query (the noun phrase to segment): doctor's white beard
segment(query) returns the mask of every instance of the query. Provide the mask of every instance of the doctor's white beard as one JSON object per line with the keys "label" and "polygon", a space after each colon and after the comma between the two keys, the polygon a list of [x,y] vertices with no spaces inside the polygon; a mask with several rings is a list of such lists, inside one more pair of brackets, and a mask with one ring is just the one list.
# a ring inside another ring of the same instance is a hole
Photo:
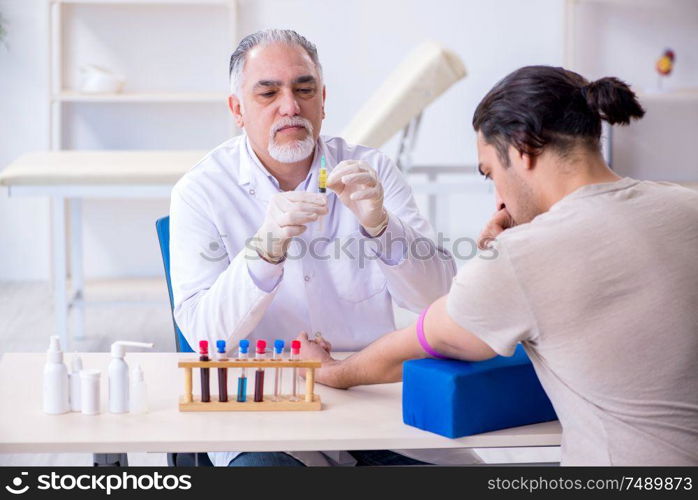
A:
{"label": "doctor's white beard", "polygon": [[[274,159],[282,163],[293,163],[301,161],[309,157],[313,152],[315,145],[315,141],[313,137],[313,128],[311,123],[306,119],[299,117],[285,118],[276,123],[270,132],[270,136],[268,146],[269,155]],[[275,140],[275,135],[277,131],[286,126],[304,126],[308,132],[308,136],[305,139],[292,141],[287,144],[278,144]]]}

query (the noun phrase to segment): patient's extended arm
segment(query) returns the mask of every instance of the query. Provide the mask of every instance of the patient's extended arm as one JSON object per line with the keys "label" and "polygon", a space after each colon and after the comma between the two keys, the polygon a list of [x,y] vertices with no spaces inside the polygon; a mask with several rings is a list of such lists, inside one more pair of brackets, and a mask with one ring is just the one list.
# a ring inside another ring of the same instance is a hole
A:
{"label": "patient's extended arm", "polygon": [[[316,371],[316,381],[322,384],[338,388],[347,388],[358,385],[385,383],[400,381],[402,377],[402,363],[407,360],[429,357],[422,348],[417,338],[415,324],[404,329],[391,332],[378,339],[362,350],[343,360],[335,360],[318,344],[308,341],[307,335],[303,333],[298,337],[302,343],[301,351],[305,359],[317,359],[323,361],[323,367]],[[447,297],[445,295],[432,304],[425,318],[424,325],[425,337],[433,349],[445,356],[456,359],[477,361],[491,358],[497,355],[487,344],[471,333],[461,327],[450,318],[446,308]]]}

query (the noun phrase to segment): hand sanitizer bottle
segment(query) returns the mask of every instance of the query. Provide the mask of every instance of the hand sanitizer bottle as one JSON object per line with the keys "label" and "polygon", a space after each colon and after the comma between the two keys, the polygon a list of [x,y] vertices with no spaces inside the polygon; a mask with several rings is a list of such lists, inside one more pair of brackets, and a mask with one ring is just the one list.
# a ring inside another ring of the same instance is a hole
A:
{"label": "hand sanitizer bottle", "polygon": [[69,380],[67,368],[63,361],[63,353],[60,348],[59,336],[52,336],[50,339],[50,344],[47,354],[47,362],[44,369],[43,382],[43,412],[49,414],[62,414],[70,411],[69,394]]}
{"label": "hand sanitizer bottle", "polygon": [[109,412],[114,413],[125,413],[128,411],[129,396],[129,376],[128,367],[124,359],[126,347],[135,347],[152,348],[153,344],[149,343],[122,341],[117,341],[112,344],[111,351],[112,360],[109,365],[108,374]]}

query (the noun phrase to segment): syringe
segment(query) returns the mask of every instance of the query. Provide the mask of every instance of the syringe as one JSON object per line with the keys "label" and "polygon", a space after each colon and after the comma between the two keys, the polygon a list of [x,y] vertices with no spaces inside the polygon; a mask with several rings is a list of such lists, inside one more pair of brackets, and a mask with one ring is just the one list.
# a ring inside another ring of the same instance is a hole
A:
{"label": "syringe", "polygon": [[[292,390],[291,397],[288,399],[291,401],[299,401],[298,392],[298,368],[293,366],[292,371]],[[300,349],[301,343],[297,340],[293,340],[291,343],[291,353],[290,360],[295,361],[300,360]]]}
{"label": "syringe", "polygon": [[[280,401],[280,389],[282,381],[282,371],[278,366],[275,370],[274,391],[272,400],[276,402]],[[283,340],[277,339],[274,343],[273,360],[283,360],[283,352],[285,344]]]}
{"label": "syringe", "polygon": [[326,193],[327,177],[326,160],[324,155],[321,155],[320,166],[318,181],[319,193]]}
{"label": "syringe", "polygon": [[[237,402],[246,402],[247,384],[246,369],[242,366],[240,376],[238,379],[238,383]],[[239,348],[238,359],[247,360],[248,358],[249,340],[243,339],[239,341]]]}

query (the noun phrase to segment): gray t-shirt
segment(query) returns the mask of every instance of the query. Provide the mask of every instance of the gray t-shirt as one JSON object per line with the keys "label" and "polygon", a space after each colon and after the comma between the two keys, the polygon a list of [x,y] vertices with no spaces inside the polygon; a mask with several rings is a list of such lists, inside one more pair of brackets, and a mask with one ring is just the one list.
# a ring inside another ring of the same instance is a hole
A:
{"label": "gray t-shirt", "polygon": [[495,241],[496,258],[491,251],[466,264],[455,279],[448,298],[448,312],[457,323],[479,337],[501,355],[511,355],[517,343],[522,342],[563,426],[562,463],[566,465],[698,465],[698,192],[667,183],[646,182],[625,178],[616,182],[583,186],[530,222],[505,231]]}

